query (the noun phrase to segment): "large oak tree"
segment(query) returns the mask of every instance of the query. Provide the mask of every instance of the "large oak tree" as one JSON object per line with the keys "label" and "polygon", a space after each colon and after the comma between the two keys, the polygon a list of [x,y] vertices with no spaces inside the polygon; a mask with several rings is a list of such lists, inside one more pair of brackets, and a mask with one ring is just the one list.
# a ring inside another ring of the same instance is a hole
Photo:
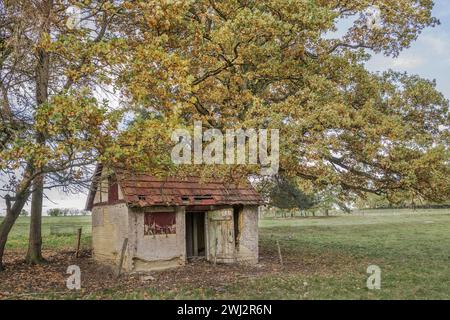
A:
{"label": "large oak tree", "polygon": [[[234,0],[83,1],[81,5],[92,19],[87,29],[75,31],[65,28],[67,1],[11,1],[1,27],[18,19],[17,26],[33,32],[19,32],[20,46],[15,45],[15,32],[2,30],[2,77],[12,72],[3,70],[20,65],[16,73],[26,66],[26,82],[17,81],[18,89],[10,89],[2,104],[1,150],[0,169],[12,173],[19,162],[20,179],[14,180],[14,203],[8,200],[8,214],[0,228],[0,258],[9,231],[30,192],[40,189],[41,180],[47,181],[50,172],[67,172],[61,164],[73,159],[69,155],[86,154],[82,159],[165,175],[176,172],[191,174],[197,169],[202,173],[245,177],[259,172],[258,166],[174,166],[170,159],[171,135],[174,128],[190,128],[195,120],[201,120],[205,126],[220,128],[275,128],[280,130],[280,173],[306,191],[335,188],[345,194],[354,195],[369,192],[395,197],[405,193],[434,200],[446,199],[449,195],[448,140],[448,101],[436,90],[434,82],[402,73],[388,72],[377,74],[368,72],[364,65],[372,52],[396,56],[413,42],[424,28],[435,26],[439,22],[431,16],[433,2],[429,0]],[[105,84],[116,89],[127,110],[139,115],[121,135],[112,137],[108,118],[94,96],[95,89]],[[381,23],[374,28],[368,21],[367,9],[374,5],[381,11]],[[8,115],[22,114],[7,105],[27,106],[30,122],[16,121]],[[48,80],[47,97],[39,101],[38,89],[42,79]],[[343,19],[353,22],[346,32],[335,32]],[[23,87],[37,93],[22,100]],[[28,18],[35,14],[41,17],[37,23]],[[9,51],[18,50],[23,54],[10,56]],[[62,146],[75,145],[74,153]],[[69,137],[63,132],[68,128],[73,130]]]}
{"label": "large oak tree", "polygon": [[[204,125],[219,128],[278,128],[280,132],[280,173],[295,180],[306,192],[335,186],[345,194],[356,195],[368,192],[395,197],[406,192],[413,196],[440,200],[448,198],[450,191],[448,159],[448,100],[435,89],[435,83],[416,76],[397,72],[371,73],[364,67],[373,52],[395,57],[413,42],[424,28],[435,26],[438,22],[431,14],[433,2],[426,0],[359,0],[355,1],[333,0],[230,0],[226,1],[200,0],[196,1],[133,1],[124,6],[126,20],[121,29],[123,38],[127,41],[127,54],[131,57],[118,82],[133,105],[153,113],[155,117],[136,122],[122,140],[128,143],[124,153],[130,164],[137,164],[146,151],[150,162],[158,154],[158,162],[167,165],[170,161],[166,145],[171,143],[164,131],[176,125],[188,127],[196,120],[202,120]],[[374,27],[366,11],[375,5],[380,9],[380,23]],[[221,166],[207,167],[204,170],[214,173],[230,171],[230,167]],[[340,21],[353,21],[349,30],[336,32]],[[248,166],[247,173],[258,173],[254,166]],[[233,170],[243,176],[241,169],[231,166]],[[185,171],[192,172],[192,166],[185,166]]]}

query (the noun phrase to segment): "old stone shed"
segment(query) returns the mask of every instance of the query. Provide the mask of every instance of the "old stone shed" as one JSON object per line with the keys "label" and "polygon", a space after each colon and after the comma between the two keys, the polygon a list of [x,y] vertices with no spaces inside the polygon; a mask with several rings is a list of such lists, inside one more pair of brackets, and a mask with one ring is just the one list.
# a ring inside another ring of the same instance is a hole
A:
{"label": "old stone shed", "polygon": [[119,265],[124,240],[128,238],[123,257],[123,270],[129,272],[137,272],[170,268],[184,265],[195,258],[203,257],[207,260],[216,263],[258,263],[258,205],[262,202],[260,196],[250,185],[239,186],[215,182],[206,183],[197,178],[188,178],[183,180],[172,178],[161,180],[148,175],[129,173],[117,170],[107,173],[98,166],[87,202],[86,209],[92,211],[92,233],[93,257],[98,261],[111,265]]}

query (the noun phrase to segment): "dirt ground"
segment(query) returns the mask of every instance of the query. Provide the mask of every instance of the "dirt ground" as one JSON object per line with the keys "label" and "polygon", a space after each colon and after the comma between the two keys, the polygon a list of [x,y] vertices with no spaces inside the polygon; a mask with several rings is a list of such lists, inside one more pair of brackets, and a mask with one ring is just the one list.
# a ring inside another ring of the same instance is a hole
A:
{"label": "dirt ground", "polygon": [[243,279],[256,278],[268,275],[298,269],[299,263],[289,263],[289,257],[285,257],[283,268],[280,264],[276,252],[260,252],[260,264],[254,266],[244,265],[214,265],[203,260],[194,261],[183,267],[162,271],[151,272],[144,274],[123,274],[117,279],[114,270],[99,264],[91,258],[91,252],[87,250],[81,252],[79,258],[75,258],[74,251],[51,251],[47,250],[43,252],[47,260],[46,264],[34,266],[27,265],[24,260],[24,252],[17,250],[7,252],[5,258],[5,271],[0,273],[0,299],[35,299],[52,297],[57,298],[69,298],[74,293],[66,288],[66,279],[70,276],[66,273],[68,265],[78,265],[81,270],[82,289],[76,293],[77,299],[92,295],[96,298],[102,298],[103,294],[112,290],[117,291],[124,295],[140,289],[151,289],[157,292],[162,292],[188,286],[220,291],[225,284],[229,284]]}

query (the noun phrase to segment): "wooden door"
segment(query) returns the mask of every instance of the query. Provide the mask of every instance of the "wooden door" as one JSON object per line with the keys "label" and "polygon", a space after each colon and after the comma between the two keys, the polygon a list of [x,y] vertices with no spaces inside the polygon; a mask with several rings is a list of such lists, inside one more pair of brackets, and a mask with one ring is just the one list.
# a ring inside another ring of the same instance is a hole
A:
{"label": "wooden door", "polygon": [[206,216],[207,222],[207,246],[208,252],[207,257],[209,261],[221,263],[231,263],[235,262],[235,244],[234,233],[233,212],[233,208],[228,209],[224,209],[209,211]]}

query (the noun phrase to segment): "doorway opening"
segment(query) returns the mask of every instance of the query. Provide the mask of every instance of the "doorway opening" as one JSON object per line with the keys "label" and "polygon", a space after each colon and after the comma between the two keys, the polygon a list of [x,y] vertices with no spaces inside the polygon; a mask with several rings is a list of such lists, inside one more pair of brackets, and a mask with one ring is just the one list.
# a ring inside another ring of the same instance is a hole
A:
{"label": "doorway opening", "polygon": [[238,248],[241,234],[241,220],[242,216],[243,206],[239,205],[235,205],[234,207],[233,205],[233,211],[234,231],[234,237],[235,247]]}
{"label": "doorway opening", "polygon": [[206,250],[205,249],[205,212],[186,212],[186,255],[188,260],[192,260],[198,258],[205,257]]}

